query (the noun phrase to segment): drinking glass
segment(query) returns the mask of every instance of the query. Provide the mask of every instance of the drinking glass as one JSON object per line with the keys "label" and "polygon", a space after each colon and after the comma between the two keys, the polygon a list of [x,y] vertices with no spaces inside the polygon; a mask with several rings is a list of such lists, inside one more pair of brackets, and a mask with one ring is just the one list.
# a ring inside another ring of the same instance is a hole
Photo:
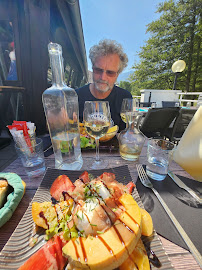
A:
{"label": "drinking glass", "polygon": [[123,122],[131,124],[132,123],[135,121],[138,115],[139,109],[139,103],[137,99],[128,98],[124,98],[122,102],[121,110],[120,114],[123,121]]}
{"label": "drinking glass", "polygon": [[186,107],[189,108],[191,107],[191,102],[187,102],[187,103]]}
{"label": "drinking glass", "polygon": [[109,163],[105,160],[100,159],[99,152],[99,139],[106,134],[109,128],[111,119],[110,108],[108,101],[86,101],[84,105],[84,111],[83,115],[84,125],[88,134],[95,139],[96,145],[96,158],[91,167],[93,169],[100,169],[105,168],[108,164]]}
{"label": "drinking glass", "polygon": [[24,168],[29,178],[31,179],[35,177],[37,177],[44,174],[46,169],[45,165],[43,147],[43,142],[41,138],[36,138],[35,140],[31,140],[31,144],[29,146],[25,144],[26,145],[21,145],[15,144],[15,148],[17,153],[21,160]]}
{"label": "drinking glass", "polygon": [[168,172],[169,164],[172,158],[173,152],[175,148],[175,145],[171,142],[166,140],[160,139],[148,139],[147,157],[146,172],[148,176],[155,180],[160,181],[164,180]]}

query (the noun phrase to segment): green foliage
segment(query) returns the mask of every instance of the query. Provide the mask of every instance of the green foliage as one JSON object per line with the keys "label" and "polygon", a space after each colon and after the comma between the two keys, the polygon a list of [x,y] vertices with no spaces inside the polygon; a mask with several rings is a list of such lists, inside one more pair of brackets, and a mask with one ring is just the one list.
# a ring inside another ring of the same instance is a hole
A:
{"label": "green foliage", "polygon": [[119,85],[120,87],[125,89],[129,91],[130,93],[132,89],[132,86],[130,82],[126,81],[120,81]]}
{"label": "green foliage", "polygon": [[137,89],[137,88],[133,83],[132,81],[132,83],[128,81],[120,81],[119,85],[120,87],[125,89],[129,91],[129,93],[130,91],[132,95],[141,95],[140,90],[141,89]]}
{"label": "green foliage", "polygon": [[179,59],[183,59],[186,63],[186,69],[179,75],[177,82],[177,89],[188,91],[201,91],[199,87],[202,79],[199,75],[201,72],[199,63],[201,62],[202,55],[200,50],[201,42],[201,30],[202,26],[201,21],[201,14],[202,6],[201,1],[195,0],[170,0],[159,4],[156,12],[161,14],[159,19],[147,25],[147,32],[150,33],[150,37],[142,48],[139,53],[140,62],[134,64],[133,69],[135,70],[130,79],[132,89],[172,89],[175,76],[171,69],[173,63]]}

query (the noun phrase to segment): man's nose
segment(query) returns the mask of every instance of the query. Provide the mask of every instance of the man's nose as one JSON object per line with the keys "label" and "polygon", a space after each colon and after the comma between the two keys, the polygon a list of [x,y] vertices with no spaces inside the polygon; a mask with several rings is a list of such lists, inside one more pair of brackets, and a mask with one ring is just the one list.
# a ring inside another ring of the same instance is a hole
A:
{"label": "man's nose", "polygon": [[104,71],[101,73],[101,79],[103,80],[107,80],[108,78],[107,73],[106,75],[106,71],[102,70]]}

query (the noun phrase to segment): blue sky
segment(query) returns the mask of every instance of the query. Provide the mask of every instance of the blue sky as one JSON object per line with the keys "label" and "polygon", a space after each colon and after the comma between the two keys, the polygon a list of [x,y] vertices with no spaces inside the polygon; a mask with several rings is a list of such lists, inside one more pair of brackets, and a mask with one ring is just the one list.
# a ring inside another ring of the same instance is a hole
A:
{"label": "blue sky", "polygon": [[146,34],[146,25],[151,22],[159,18],[159,14],[155,13],[158,3],[165,2],[162,0],[114,0],[80,0],[80,6],[86,50],[89,70],[92,70],[90,61],[88,57],[90,47],[97,43],[104,38],[112,39],[122,44],[123,47],[129,58],[128,67],[124,70],[125,72],[131,70],[132,65],[139,60],[137,54],[140,48],[149,37],[149,34]]}

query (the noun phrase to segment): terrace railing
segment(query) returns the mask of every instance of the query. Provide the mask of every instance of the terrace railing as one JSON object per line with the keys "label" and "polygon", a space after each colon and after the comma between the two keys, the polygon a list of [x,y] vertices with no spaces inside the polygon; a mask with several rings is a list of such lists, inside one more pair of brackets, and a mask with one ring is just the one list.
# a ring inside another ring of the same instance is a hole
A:
{"label": "terrace railing", "polygon": [[[191,105],[191,102],[194,103],[193,106],[197,106],[198,101],[201,96],[202,98],[202,92],[181,92],[176,94],[180,95],[179,96],[179,101],[181,106],[183,102],[186,102],[186,105],[189,101]],[[194,95],[198,97],[197,99],[187,99],[183,97],[187,96],[191,96],[189,95]]]}
{"label": "terrace railing", "polygon": [[[199,98],[200,99],[200,103],[202,103],[202,92],[180,92],[176,94],[180,95],[179,96],[179,100],[180,106],[188,106],[186,105],[190,106],[197,107],[199,102]],[[192,95],[196,96],[196,99],[191,99],[185,97],[188,96],[189,96]],[[133,95],[133,98],[137,98],[139,101],[141,98],[141,96],[139,96]]]}

